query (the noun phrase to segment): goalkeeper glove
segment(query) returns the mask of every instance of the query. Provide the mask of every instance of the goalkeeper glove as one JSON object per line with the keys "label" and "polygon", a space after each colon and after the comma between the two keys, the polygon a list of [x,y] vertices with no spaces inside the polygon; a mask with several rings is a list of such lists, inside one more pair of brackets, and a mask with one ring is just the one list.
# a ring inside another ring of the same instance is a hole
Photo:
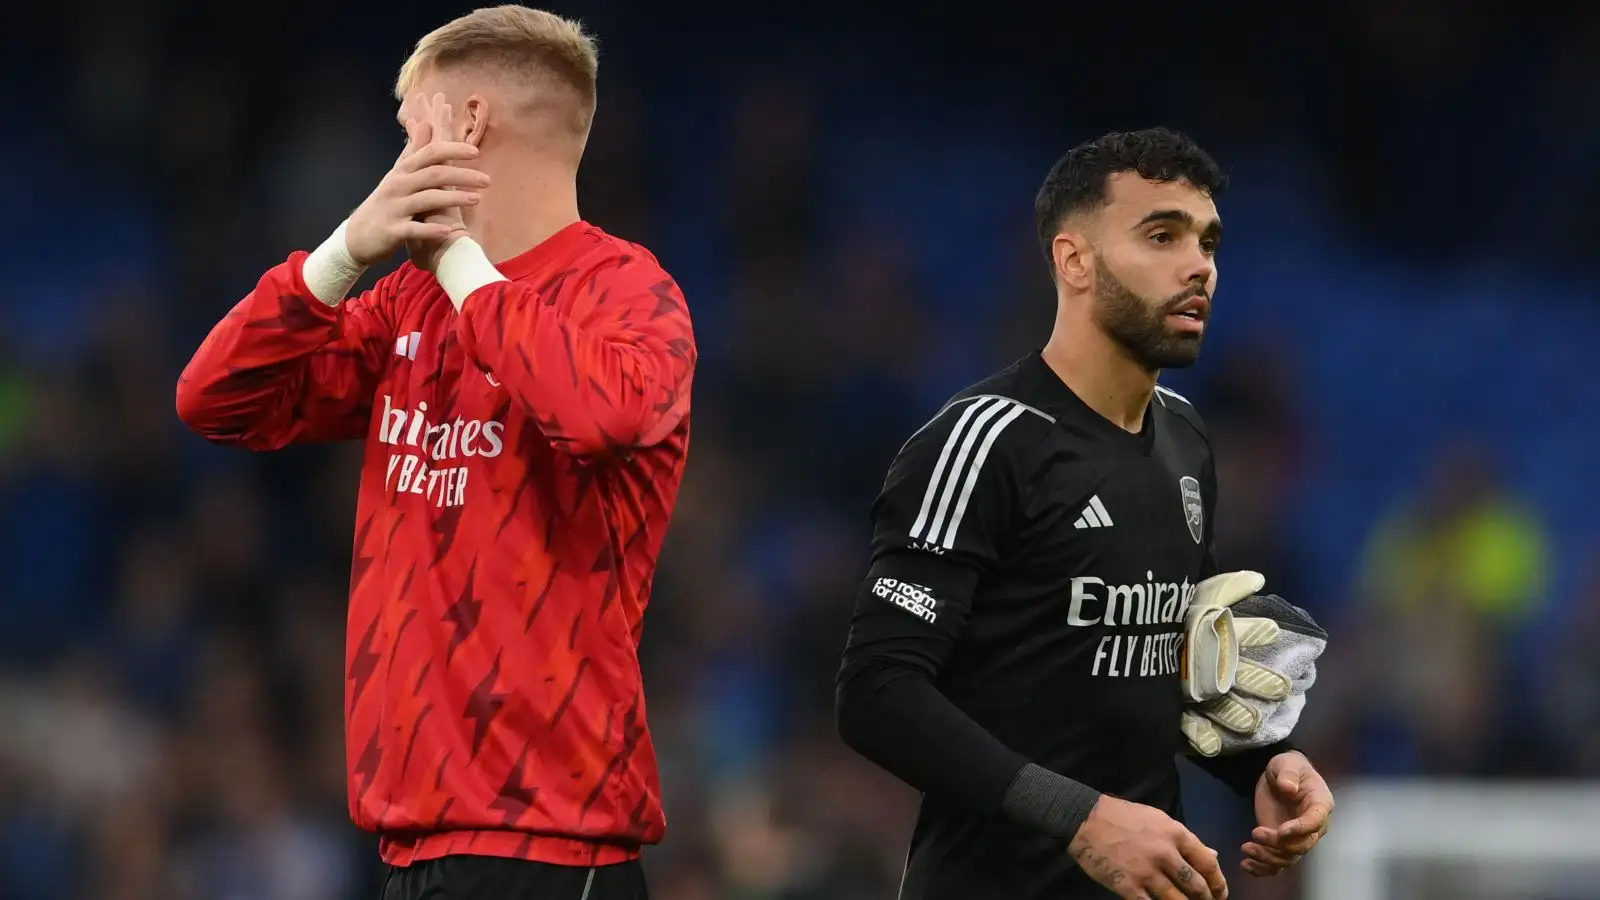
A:
{"label": "goalkeeper glove", "polygon": [[1257,593],[1265,584],[1264,576],[1252,571],[1239,571],[1216,575],[1202,581],[1196,586],[1185,616],[1185,633],[1180,659],[1180,675],[1185,698],[1188,702],[1205,702],[1224,696],[1235,686],[1239,657],[1232,606]]}
{"label": "goalkeeper glove", "polygon": [[1184,709],[1181,724],[1184,735],[1197,752],[1208,757],[1269,745],[1288,737],[1295,727],[1305,704],[1305,694],[1316,680],[1316,661],[1326,647],[1327,634],[1307,612],[1274,595],[1261,595],[1236,602],[1231,606],[1239,655],[1232,690]]}

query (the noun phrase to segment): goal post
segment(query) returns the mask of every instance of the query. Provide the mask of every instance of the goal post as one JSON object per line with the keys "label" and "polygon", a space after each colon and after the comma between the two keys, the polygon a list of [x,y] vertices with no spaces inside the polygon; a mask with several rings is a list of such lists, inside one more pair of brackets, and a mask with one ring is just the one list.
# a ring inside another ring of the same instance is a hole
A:
{"label": "goal post", "polygon": [[1444,781],[1404,779],[1342,781],[1333,785],[1337,806],[1329,832],[1306,860],[1306,900],[1411,900],[1425,895],[1503,900],[1530,897],[1600,897],[1600,781],[1509,782],[1505,781]]}

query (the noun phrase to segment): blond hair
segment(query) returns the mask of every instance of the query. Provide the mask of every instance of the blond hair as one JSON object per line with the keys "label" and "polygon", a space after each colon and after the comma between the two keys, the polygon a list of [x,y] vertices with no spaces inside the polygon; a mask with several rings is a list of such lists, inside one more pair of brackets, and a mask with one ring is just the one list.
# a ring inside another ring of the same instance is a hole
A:
{"label": "blond hair", "polygon": [[541,10],[510,4],[476,10],[441,26],[421,38],[398,73],[394,96],[402,101],[426,72],[477,66],[489,67],[520,86],[532,87],[546,94],[553,90],[569,92],[577,100],[573,125],[586,134],[594,115],[599,56],[595,38],[584,31],[581,23]]}

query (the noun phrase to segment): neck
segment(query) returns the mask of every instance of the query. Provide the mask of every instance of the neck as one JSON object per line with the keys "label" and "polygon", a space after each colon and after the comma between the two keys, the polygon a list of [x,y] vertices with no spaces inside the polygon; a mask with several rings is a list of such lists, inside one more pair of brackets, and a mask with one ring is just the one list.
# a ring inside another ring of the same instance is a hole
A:
{"label": "neck", "polygon": [[468,211],[468,229],[491,261],[497,264],[525,253],[579,219],[575,173],[570,166],[539,159],[530,160],[525,157],[507,165],[484,165],[493,182],[476,207]]}
{"label": "neck", "polygon": [[1131,358],[1128,353],[1087,316],[1074,317],[1072,322],[1059,313],[1051,336],[1042,352],[1043,359],[1062,381],[1090,408],[1123,430],[1136,434],[1142,431],[1145,414],[1154,391],[1157,373],[1146,368]]}

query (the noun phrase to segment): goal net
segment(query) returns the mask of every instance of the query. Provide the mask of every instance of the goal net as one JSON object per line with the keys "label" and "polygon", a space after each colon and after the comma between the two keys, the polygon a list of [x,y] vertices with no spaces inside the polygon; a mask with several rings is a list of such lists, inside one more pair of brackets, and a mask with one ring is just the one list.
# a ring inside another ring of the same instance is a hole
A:
{"label": "goal net", "polygon": [[1343,782],[1333,786],[1337,807],[1329,832],[1306,861],[1306,900],[1593,900],[1600,896],[1600,782],[1456,782],[1383,780]]}

